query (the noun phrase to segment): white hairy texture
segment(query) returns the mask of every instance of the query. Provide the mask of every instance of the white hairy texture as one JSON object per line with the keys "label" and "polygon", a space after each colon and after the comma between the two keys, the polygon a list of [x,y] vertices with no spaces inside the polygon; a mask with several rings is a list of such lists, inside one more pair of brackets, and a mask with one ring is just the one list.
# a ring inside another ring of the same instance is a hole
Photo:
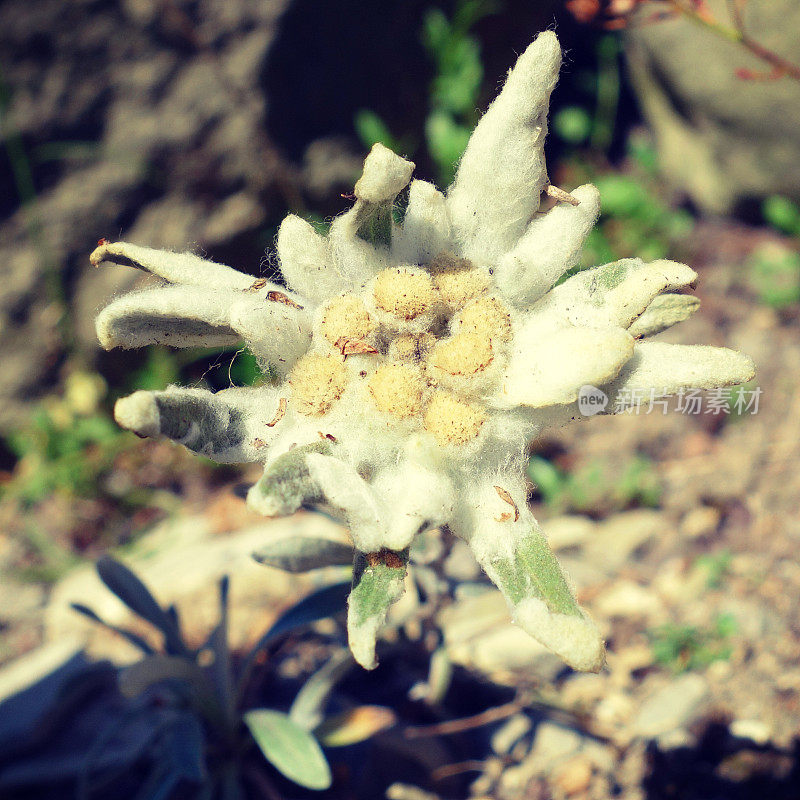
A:
{"label": "white hairy texture", "polygon": [[190,252],[178,253],[150,248],[124,242],[100,244],[90,256],[90,262],[96,266],[107,260],[119,263],[127,263],[162,278],[170,283],[208,288],[244,290],[254,283],[253,277],[226,266],[200,257]]}
{"label": "white hairy texture", "polygon": [[361,621],[359,626],[352,625],[348,627],[348,644],[356,662],[366,669],[374,669],[377,665],[375,654],[376,639],[379,631],[385,620],[385,614],[377,614]]}
{"label": "white hairy texture", "polygon": [[532,310],[531,317],[542,318],[544,312],[549,312],[574,325],[615,326],[626,328],[642,313],[659,293],[685,289],[693,285],[698,275],[687,266],[664,260],[646,263],[639,259],[624,259],[616,262],[580,272],[554,288],[541,299]]}
{"label": "white hairy texture", "polygon": [[675,294],[663,294],[656,297],[639,317],[635,319],[628,329],[630,334],[637,338],[641,338],[654,335],[686,319],[699,309],[700,300],[693,295]]}
{"label": "white hairy texture", "polygon": [[384,546],[385,532],[383,521],[386,516],[379,499],[368,483],[349,465],[334,457],[312,453],[305,458],[312,479],[320,488],[328,503],[342,512],[350,530],[355,547],[363,552],[376,552]]}
{"label": "white hairy texture", "polygon": [[498,407],[505,408],[519,406],[541,407],[570,403],[577,399],[579,389],[586,384],[599,386],[612,380],[634,353],[634,339],[628,332],[618,328],[569,327],[543,335],[538,324],[521,328],[515,339],[515,347],[498,396],[492,400]]}
{"label": "white hairy texture", "polygon": [[697,345],[681,345],[658,342],[637,342],[633,356],[616,379],[605,388],[606,392],[612,399],[622,392],[648,392],[653,389],[659,397],[687,389],[709,389],[745,383],[753,378],[755,371],[754,363],[750,358],[736,351],[725,348]]}
{"label": "white hairy texture", "polygon": [[442,525],[452,518],[456,496],[452,483],[446,475],[408,462],[402,462],[395,467],[382,471],[373,483],[375,493],[381,497],[382,505],[387,511],[385,526],[384,546],[394,550],[402,550],[410,546],[414,536],[422,530]]}
{"label": "white hairy texture", "polygon": [[161,392],[139,391],[116,402],[114,413],[117,423],[141,436],[151,437],[164,435],[194,451],[212,458],[220,463],[243,463],[263,460],[267,443],[276,435],[267,424],[267,416],[276,412],[278,407],[277,390],[263,390],[252,388],[233,388],[214,393],[201,389],[170,387]]}
{"label": "white hairy texture", "polygon": [[481,120],[473,133],[460,164],[456,178],[448,193],[448,207],[462,255],[478,262],[491,261],[513,248],[538,208],[541,192],[548,180],[543,148],[546,135],[549,98],[556,83],[561,62],[560,46],[554,33],[545,31],[527,48],[509,74],[503,89]]}
{"label": "white hairy texture", "polygon": [[[527,505],[527,493],[524,481],[520,474],[496,472],[484,473],[478,476],[473,484],[466,487],[469,491],[469,500],[465,502],[455,523],[454,531],[468,542],[478,562],[485,568],[498,559],[512,559],[519,535],[528,535],[531,530],[538,530],[538,523]],[[516,507],[520,519],[514,521],[515,514],[514,507],[501,497],[496,486],[507,492]]]}
{"label": "white hairy texture", "polygon": [[328,238],[333,266],[336,273],[342,276],[341,290],[357,289],[364,286],[373,276],[388,265],[388,253],[379,251],[357,236],[358,223],[354,208],[335,219],[331,226]]}
{"label": "white hairy texture", "polygon": [[632,272],[624,282],[606,294],[604,299],[610,323],[628,327],[648,306],[658,294],[686,288],[694,284],[697,279],[697,273],[686,265],[666,260],[659,260],[645,264]]}
{"label": "white hairy texture", "polygon": [[117,400],[114,407],[114,419],[122,427],[133,432],[142,437],[154,437],[160,435],[160,414],[152,392],[146,391],[137,391],[131,395]]}
{"label": "white hairy texture", "polygon": [[280,302],[257,298],[239,298],[229,309],[230,324],[240,338],[244,340],[264,369],[268,363],[281,376],[285,375],[302,355],[307,351],[311,342],[311,320],[308,312]]}
{"label": "white hairy texture", "polygon": [[451,227],[444,195],[431,184],[420,180],[413,180],[410,185],[408,203],[404,219],[393,240],[393,255],[399,263],[428,264],[440,253],[451,249],[452,243]]}
{"label": "white hairy texture", "polygon": [[276,248],[279,258],[281,271],[288,285],[302,296],[318,302],[339,292],[342,285],[342,277],[334,269],[327,240],[315,231],[312,225],[295,215],[288,215],[283,221],[278,232]]}
{"label": "white hairy texture", "polygon": [[598,672],[605,664],[605,644],[594,622],[586,616],[576,616],[551,613],[543,602],[536,598],[526,598],[515,607],[513,615],[516,622],[531,636],[558,655],[572,668],[579,671]]}
{"label": "white hairy texture", "polygon": [[117,347],[129,349],[154,344],[164,344],[174,347],[224,347],[236,344],[241,338],[231,327],[229,315],[231,303],[239,294],[229,291],[174,285],[134,292],[118,298],[101,311],[96,320],[96,330],[101,345],[106,349]]}
{"label": "white hairy texture", "polygon": [[548,291],[565,272],[577,264],[584,243],[599,217],[600,209],[600,194],[593,185],[588,184],[577,188],[570,193],[581,203],[576,206],[565,203],[557,205],[544,214],[535,217],[515,247],[500,258],[495,271],[496,282],[505,299],[522,308],[537,300]]}
{"label": "white hairy texture", "polygon": [[380,143],[376,143],[371,150],[364,163],[362,176],[355,184],[354,193],[357,198],[368,203],[380,203],[393,200],[396,196],[410,181],[415,165],[411,162],[397,155]]}

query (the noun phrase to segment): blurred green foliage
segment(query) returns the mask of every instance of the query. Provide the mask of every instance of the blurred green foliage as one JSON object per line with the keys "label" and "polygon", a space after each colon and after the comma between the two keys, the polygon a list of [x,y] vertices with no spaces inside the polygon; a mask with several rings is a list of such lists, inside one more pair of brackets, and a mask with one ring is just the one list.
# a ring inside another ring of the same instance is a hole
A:
{"label": "blurred green foliage", "polygon": [[656,662],[668,668],[675,674],[703,668],[716,661],[729,660],[733,649],[728,640],[737,632],[737,622],[731,614],[720,614],[715,619],[711,627],[706,629],[691,625],[667,624],[656,629],[650,633],[652,651]]}
{"label": "blurred green foliage", "polygon": [[[424,15],[421,36],[423,44],[431,59],[434,69],[434,76],[429,88],[429,110],[425,125],[425,146],[437,172],[437,184],[443,187],[452,184],[456,168],[479,117],[478,108],[484,77],[479,40],[470,32],[481,19],[498,11],[499,5],[487,0],[458,0],[450,18],[440,8],[431,8]],[[406,132],[396,137],[377,114],[367,109],[361,109],[355,116],[354,125],[363,145],[368,149],[378,141],[398,153],[412,155],[422,146],[418,139]]]}
{"label": "blurred green foliage", "polygon": [[724,578],[728,575],[732,559],[732,552],[727,548],[714,553],[703,554],[696,559],[693,565],[693,570],[699,570],[706,574],[706,587],[710,589],[715,589],[720,587],[723,583]]}
{"label": "blurred green foliage", "polygon": [[636,456],[618,469],[610,470],[608,463],[595,461],[582,466],[573,472],[564,471],[550,461],[535,455],[529,460],[528,475],[545,504],[553,514],[576,513],[603,515],[634,506],[657,507],[661,501],[662,488],[652,462],[643,456]]}
{"label": "blurred green foliage", "polygon": [[764,200],[762,204],[762,213],[767,223],[779,231],[792,236],[800,236],[800,206],[791,200],[780,195],[772,195]]}
{"label": "blurred green foliage", "polygon": [[750,287],[757,295],[762,303],[779,310],[793,306],[800,302],[800,252],[778,242],[767,242],[755,249],[746,262],[747,280]]}
{"label": "blurred green foliage", "polygon": [[111,466],[116,455],[127,441],[127,437],[98,406],[105,393],[105,385],[101,378],[85,373],[73,373],[67,381],[65,396],[42,403],[34,411],[27,425],[9,434],[6,439],[7,446],[19,461],[11,480],[0,488],[0,499],[14,498],[28,507],[56,491],[79,496],[94,496],[99,479]]}

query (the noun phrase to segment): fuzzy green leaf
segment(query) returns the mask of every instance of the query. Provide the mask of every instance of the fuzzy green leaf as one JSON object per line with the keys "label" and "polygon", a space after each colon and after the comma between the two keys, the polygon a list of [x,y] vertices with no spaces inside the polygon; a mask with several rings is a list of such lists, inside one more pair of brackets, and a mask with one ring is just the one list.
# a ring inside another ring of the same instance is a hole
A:
{"label": "fuzzy green leaf", "polygon": [[321,442],[296,447],[277,458],[267,466],[261,478],[248,492],[247,503],[254,510],[267,516],[286,516],[295,512],[305,503],[312,503],[322,499],[320,489],[310,476],[305,457],[310,453],[330,454],[332,446],[326,442]]}
{"label": "fuzzy green leaf", "polygon": [[294,535],[289,537],[271,542],[253,553],[253,558],[261,564],[294,573],[300,573],[330,566],[343,566],[351,563],[353,550],[352,545],[326,538],[298,536]]}
{"label": "fuzzy green leaf", "polygon": [[375,654],[377,634],[387,615],[390,606],[402,596],[408,560],[408,550],[398,552],[384,549],[376,553],[358,553],[355,558],[353,584],[348,603],[348,618],[347,623],[350,648],[357,662],[366,669],[374,669],[377,665]]}

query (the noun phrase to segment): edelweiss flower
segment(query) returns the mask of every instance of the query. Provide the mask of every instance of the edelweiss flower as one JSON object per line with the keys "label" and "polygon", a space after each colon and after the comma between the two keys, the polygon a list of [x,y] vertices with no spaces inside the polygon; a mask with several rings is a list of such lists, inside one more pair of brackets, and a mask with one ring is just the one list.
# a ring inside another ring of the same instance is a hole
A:
{"label": "edelweiss flower", "polygon": [[692,314],[698,301],[683,293],[697,278],[689,267],[669,261],[622,260],[559,280],[575,263],[599,212],[598,191],[588,184],[569,194],[550,188],[561,203],[539,214],[540,194],[549,187],[543,153],[549,97],[559,74],[560,50],[555,35],[546,31],[521,56],[501,92],[477,126],[447,195],[420,179],[410,183],[402,223],[395,222],[395,199],[410,181],[414,165],[377,144],[367,157],[352,208],[334,221],[326,238],[297,216],[287,216],[278,233],[277,251],[286,287],[254,278],[193,255],[154,250],[124,243],[100,245],[90,259],[136,266],[164,280],[165,285],[120,297],[103,310],[96,323],[105,348],[166,344],[179,347],[233,345],[243,340],[280,383],[214,392],[173,387],[161,392],[138,392],[117,402],[117,422],[143,436],[165,435],[219,462],[265,461],[264,477],[249,491],[249,505],[267,515],[291,514],[305,503],[335,508],[348,523],[357,554],[348,621],[351,648],[362,665],[374,667],[375,637],[391,603],[401,594],[411,540],[427,527],[446,526],[469,543],[478,561],[507,598],[517,623],[579,670],[598,670],[604,661],[604,644],[593,623],[577,604],[526,503],[525,445],[546,427],[574,419],[579,389],[586,384],[601,388],[613,402],[622,391],[653,389],[664,396],[684,388],[709,388],[745,382],[754,374],[750,359],[728,349],[641,341]]}

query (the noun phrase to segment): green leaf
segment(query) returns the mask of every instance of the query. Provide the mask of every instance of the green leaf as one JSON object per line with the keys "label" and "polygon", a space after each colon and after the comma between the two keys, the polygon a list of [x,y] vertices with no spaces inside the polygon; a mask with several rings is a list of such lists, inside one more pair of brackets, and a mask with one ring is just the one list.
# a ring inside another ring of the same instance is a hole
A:
{"label": "green leaf", "polygon": [[167,653],[186,655],[188,650],[171,616],[164,611],[147,588],[131,570],[108,555],[104,555],[97,562],[96,569],[103,583],[124,603],[135,613],[152,624],[164,634]]}
{"label": "green leaf", "polygon": [[367,740],[381,731],[393,726],[396,722],[396,714],[390,709],[382,706],[364,705],[346,711],[328,718],[313,731],[321,743],[327,747],[343,747]]}
{"label": "green leaf", "polygon": [[551,613],[575,616],[581,616],[581,612],[573,595],[563,576],[561,569],[544,536],[534,530],[530,535],[522,538],[516,543],[513,557],[509,559],[499,559],[494,562],[493,578],[498,587],[514,606],[526,599],[532,597],[543,601]]}
{"label": "green leaf", "polygon": [[267,641],[274,639],[290,631],[335,614],[343,610],[347,599],[349,584],[345,582],[341,582],[320,589],[308,595],[281,615],[264,636]]}
{"label": "green leaf", "polygon": [[232,674],[230,649],[228,639],[229,624],[228,620],[229,601],[228,603],[229,581],[228,576],[223,576],[218,583],[219,599],[219,620],[208,640],[208,646],[215,658],[210,668],[211,677],[221,704],[224,710],[229,727],[234,729],[236,716],[235,697]]}
{"label": "green leaf", "polygon": [[429,149],[443,177],[443,183],[448,185],[455,172],[456,165],[461,158],[469,140],[471,132],[469,128],[456,122],[450,114],[444,111],[433,111],[426,120],[425,131]]}
{"label": "green leaf", "polygon": [[347,621],[349,645],[355,659],[366,669],[374,669],[377,665],[375,653],[377,635],[386,618],[390,606],[402,596],[408,560],[408,550],[398,552],[385,549],[375,553],[357,553],[355,558],[353,583],[348,602],[348,617]]}
{"label": "green leaf", "polygon": [[253,558],[259,563],[293,573],[300,573],[325,567],[346,565],[352,563],[353,545],[319,537],[293,536],[271,542],[253,553]]}
{"label": "green leaf", "polygon": [[355,113],[354,124],[356,132],[364,147],[369,149],[376,143],[380,143],[395,152],[404,152],[399,142],[393,135],[379,115],[372,110],[361,109]]}
{"label": "green leaf", "polygon": [[298,784],[310,789],[321,790],[329,788],[332,778],[329,766],[317,740],[283,713],[269,709],[255,709],[244,714],[244,720],[265,758],[283,775]]}
{"label": "green leaf", "polygon": [[624,175],[610,174],[597,177],[595,182],[601,196],[601,207],[604,215],[615,217],[630,217],[648,206],[650,199],[644,186],[637,181]]}

